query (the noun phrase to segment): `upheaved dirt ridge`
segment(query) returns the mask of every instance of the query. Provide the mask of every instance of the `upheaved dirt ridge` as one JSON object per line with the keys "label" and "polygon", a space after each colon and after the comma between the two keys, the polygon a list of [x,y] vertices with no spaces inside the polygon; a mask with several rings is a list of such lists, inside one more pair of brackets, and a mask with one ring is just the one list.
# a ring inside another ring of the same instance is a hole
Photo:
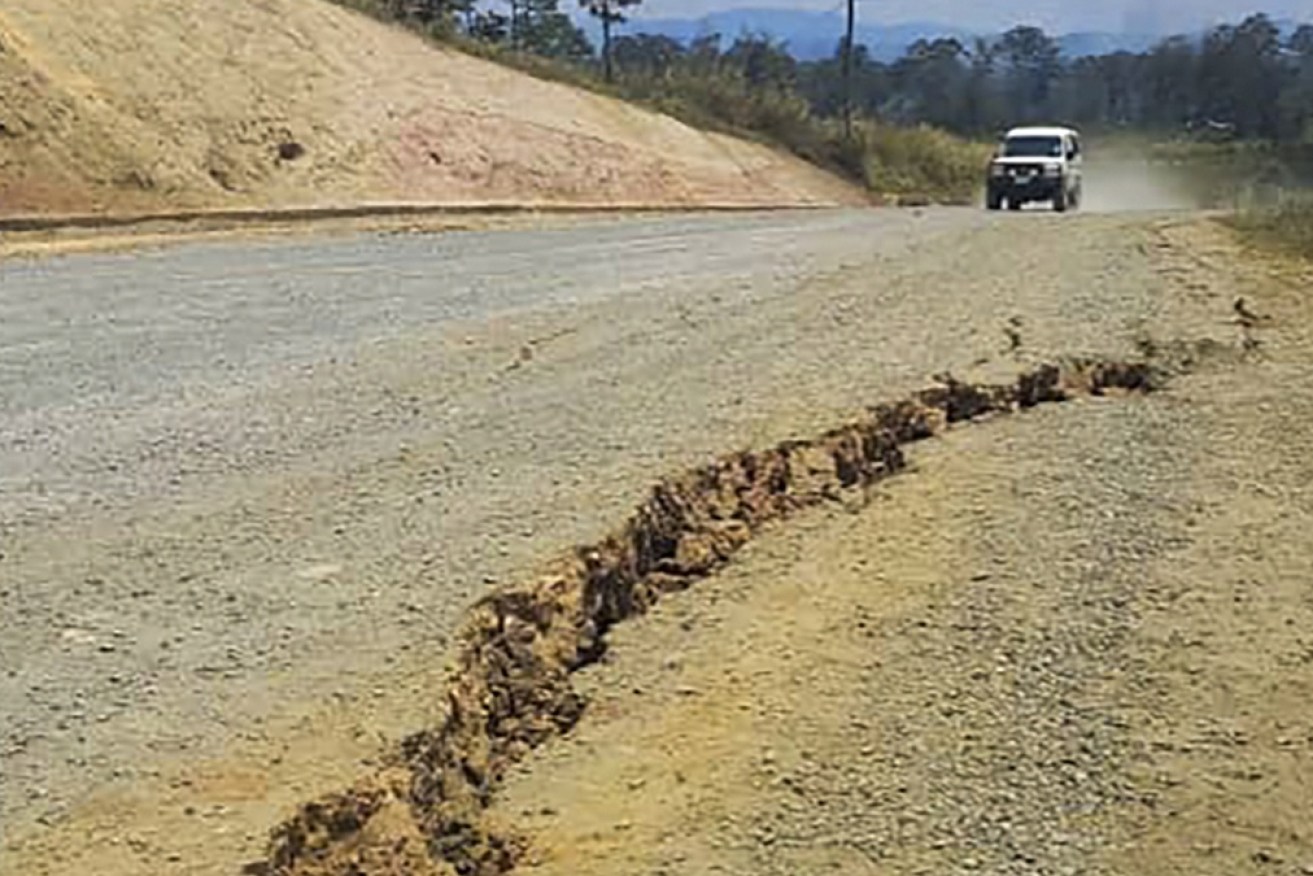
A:
{"label": "upheaved dirt ridge", "polygon": [[808,164],[760,145],[702,132],[620,101],[541,80],[463,54],[435,48],[417,37],[320,0],[177,0],[164,5],[117,0],[87,5],[73,0],[13,0],[0,9],[0,215],[51,212],[111,212],[209,208],[341,206],[385,202],[689,205],[718,204],[785,205],[858,202],[857,190]]}
{"label": "upheaved dirt ridge", "polygon": [[597,661],[606,649],[606,632],[615,624],[646,610],[666,593],[682,590],[721,567],[765,524],[803,508],[850,496],[905,467],[901,446],[930,437],[951,424],[1109,391],[1149,392],[1160,384],[1166,373],[1146,363],[1075,361],[1031,369],[1009,385],[972,385],[944,376],[941,385],[899,402],[871,407],[864,418],[811,440],[791,441],[763,451],[734,453],[656,485],[647,501],[615,532],[596,545],[577,548],[540,580],[494,593],[476,603],[461,633],[462,645],[446,696],[446,717],[441,726],[409,737],[386,767],[348,791],[309,804],[275,832],[269,861],[247,868],[253,872],[306,876],[329,874],[457,873],[487,876],[512,870],[522,849],[512,829],[489,822],[484,813],[508,767],[547,740],[573,727],[586,705],[571,683],[572,673]]}

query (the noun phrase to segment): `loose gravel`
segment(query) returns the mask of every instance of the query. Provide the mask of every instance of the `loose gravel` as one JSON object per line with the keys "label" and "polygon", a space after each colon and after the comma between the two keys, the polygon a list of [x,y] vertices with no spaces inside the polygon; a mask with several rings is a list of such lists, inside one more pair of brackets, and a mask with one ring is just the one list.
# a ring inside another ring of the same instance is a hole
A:
{"label": "loose gravel", "polygon": [[[222,756],[248,734],[264,758],[279,742],[271,727],[330,700],[371,720],[332,733],[397,734],[414,728],[426,710],[412,686],[387,683],[436,660],[465,605],[496,583],[515,579],[565,545],[595,538],[634,505],[655,477],[733,447],[758,446],[841,422],[863,400],[898,396],[946,369],[972,379],[1010,378],[1021,365],[1066,355],[1134,356],[1147,337],[1233,337],[1222,289],[1189,289],[1198,257],[1170,239],[1173,219],[1147,216],[987,217],[971,211],[928,210],[591,223],[568,229],[429,237],[367,236],[348,243],[194,247],[155,253],[0,265],[0,448],[0,540],[4,634],[0,639],[0,819],[20,850],[74,825],[89,801],[170,778],[176,762]],[[164,829],[136,843],[192,872],[258,854],[271,807],[291,805],[317,784],[227,798],[224,837],[199,844]],[[105,827],[126,872],[135,854],[129,806]],[[184,783],[171,798],[194,810]]]}

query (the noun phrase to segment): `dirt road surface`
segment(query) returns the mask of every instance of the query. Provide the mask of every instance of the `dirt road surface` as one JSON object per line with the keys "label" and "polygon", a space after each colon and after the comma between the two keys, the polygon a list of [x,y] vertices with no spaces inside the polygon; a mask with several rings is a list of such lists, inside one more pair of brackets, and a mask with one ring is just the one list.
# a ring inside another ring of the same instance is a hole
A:
{"label": "dirt road surface", "polygon": [[[1072,354],[1134,359],[1156,349],[1192,359],[1192,371],[1149,398],[1094,399],[960,428],[914,452],[912,470],[879,487],[865,507],[813,512],[763,533],[727,571],[614,632],[610,660],[580,675],[593,703],[572,735],[536,751],[499,796],[494,814],[528,836],[530,872],[1300,873],[1311,867],[1309,594],[1310,416],[1313,346],[1297,268],[1253,261],[1219,227],[1190,214],[990,215],[930,209],[581,222],[562,229],[199,245],[154,252],[0,263],[0,872],[229,873],[263,854],[268,829],[302,801],[343,786],[439,713],[443,661],[462,611],[474,598],[615,525],[658,477],[727,450],[822,432],[863,406],[924,386],[935,373],[1006,380],[1024,366]],[[1248,333],[1233,322],[1238,294],[1267,318]]]}

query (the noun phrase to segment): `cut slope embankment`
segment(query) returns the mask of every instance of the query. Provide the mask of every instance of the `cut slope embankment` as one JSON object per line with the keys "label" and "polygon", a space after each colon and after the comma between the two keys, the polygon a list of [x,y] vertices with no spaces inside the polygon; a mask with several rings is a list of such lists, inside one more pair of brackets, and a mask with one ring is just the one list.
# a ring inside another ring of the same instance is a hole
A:
{"label": "cut slope embankment", "polygon": [[10,0],[0,12],[0,214],[307,207],[399,203],[697,206],[726,204],[773,206],[860,203],[862,192],[816,167],[762,145],[706,132],[618,100],[532,77],[428,42],[321,0],[178,0],[165,4],[110,0],[88,6],[74,0]]}

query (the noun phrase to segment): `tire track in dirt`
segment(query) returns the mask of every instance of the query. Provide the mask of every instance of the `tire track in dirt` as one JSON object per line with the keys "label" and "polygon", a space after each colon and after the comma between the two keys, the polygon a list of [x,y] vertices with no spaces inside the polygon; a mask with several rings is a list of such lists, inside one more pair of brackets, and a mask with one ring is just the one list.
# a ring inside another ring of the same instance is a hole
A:
{"label": "tire track in dirt", "polygon": [[587,705],[570,680],[572,674],[602,658],[609,628],[648,609],[665,594],[683,590],[722,567],[765,524],[821,503],[860,499],[865,488],[900,471],[905,465],[902,446],[932,437],[948,425],[1109,392],[1149,393],[1190,360],[1188,352],[1170,366],[1155,363],[1078,360],[1040,366],[1003,385],[963,383],[946,374],[939,385],[898,402],[871,407],[863,418],[810,440],[786,442],[768,450],[730,454],[709,465],[660,482],[628,521],[599,544],[575,549],[541,579],[492,594],[475,604],[462,630],[456,667],[445,693],[446,717],[441,725],[408,738],[387,765],[348,790],[304,805],[294,817],[275,830],[268,860],[248,865],[247,873],[311,876],[332,874],[455,873],[485,875],[509,872],[525,849],[520,839],[484,818],[492,796],[507,771],[533,749],[575,726]]}

